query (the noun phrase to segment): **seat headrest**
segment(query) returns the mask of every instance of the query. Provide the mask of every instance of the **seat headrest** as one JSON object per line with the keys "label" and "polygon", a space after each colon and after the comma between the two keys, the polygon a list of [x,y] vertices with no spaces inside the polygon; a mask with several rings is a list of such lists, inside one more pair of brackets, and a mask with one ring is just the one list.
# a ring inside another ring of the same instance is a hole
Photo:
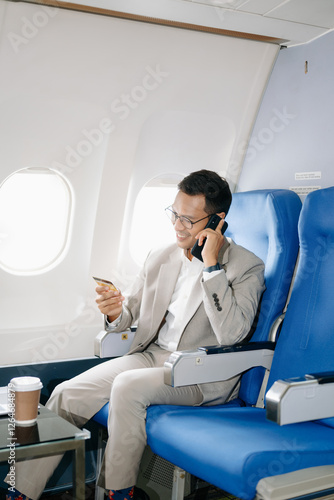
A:
{"label": "seat headrest", "polygon": [[226,219],[229,225],[226,235],[230,237],[238,244],[246,248],[254,253],[266,263],[266,273],[270,272],[271,259],[277,256],[282,250],[288,248],[297,241],[296,227],[301,207],[301,202],[298,196],[294,192],[287,190],[280,190],[258,190],[233,194],[233,199],[231,207]]}
{"label": "seat headrest", "polygon": [[309,193],[305,200],[299,223],[300,242],[302,247],[309,244],[314,245],[318,238],[324,238],[328,240],[332,239],[334,235],[334,187],[329,187],[331,188],[322,189]]}

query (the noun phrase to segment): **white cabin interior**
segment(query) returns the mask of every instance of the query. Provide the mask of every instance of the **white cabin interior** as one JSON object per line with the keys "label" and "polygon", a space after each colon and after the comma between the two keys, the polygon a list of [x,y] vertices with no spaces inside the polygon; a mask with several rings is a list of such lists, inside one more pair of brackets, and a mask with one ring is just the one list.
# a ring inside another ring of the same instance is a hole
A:
{"label": "white cabin interior", "polygon": [[[234,192],[266,188],[294,188],[303,198],[310,190],[334,185],[332,148],[334,103],[333,95],[334,81],[334,4],[331,0],[210,1],[168,0],[162,1],[100,0],[96,2],[23,2],[0,0],[0,173],[0,282],[0,332],[3,348],[0,355],[1,366],[92,357],[94,338],[103,325],[96,304],[92,274],[110,279],[123,289],[137,271],[151,245],[173,237],[163,213],[180,178],[191,171],[203,168],[216,170],[228,179]],[[154,192],[159,195],[153,211],[146,208],[144,202]]]}

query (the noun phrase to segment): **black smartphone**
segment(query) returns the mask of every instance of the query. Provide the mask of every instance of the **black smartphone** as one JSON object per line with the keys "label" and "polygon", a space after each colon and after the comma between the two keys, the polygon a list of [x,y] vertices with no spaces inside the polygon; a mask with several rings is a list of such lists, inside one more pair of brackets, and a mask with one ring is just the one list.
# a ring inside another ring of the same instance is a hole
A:
{"label": "black smartphone", "polygon": [[[191,254],[198,259],[202,261],[203,261],[202,256],[202,252],[206,239],[207,238],[205,238],[202,245],[200,247],[197,240],[191,251]],[[210,218],[207,225],[205,227],[210,229],[215,230],[221,220],[221,219],[217,214],[213,214]],[[225,220],[221,231],[223,235],[228,226],[227,222]]]}

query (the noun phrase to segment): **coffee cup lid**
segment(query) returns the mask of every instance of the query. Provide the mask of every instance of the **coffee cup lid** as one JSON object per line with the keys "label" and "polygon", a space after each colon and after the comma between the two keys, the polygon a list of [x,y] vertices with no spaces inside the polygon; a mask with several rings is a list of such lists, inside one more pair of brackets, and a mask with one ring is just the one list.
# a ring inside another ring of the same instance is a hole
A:
{"label": "coffee cup lid", "polygon": [[35,377],[26,376],[24,377],[17,377],[10,380],[10,384],[12,385],[12,389],[15,391],[21,391],[23,392],[36,390],[40,389],[44,386],[43,385],[39,378]]}

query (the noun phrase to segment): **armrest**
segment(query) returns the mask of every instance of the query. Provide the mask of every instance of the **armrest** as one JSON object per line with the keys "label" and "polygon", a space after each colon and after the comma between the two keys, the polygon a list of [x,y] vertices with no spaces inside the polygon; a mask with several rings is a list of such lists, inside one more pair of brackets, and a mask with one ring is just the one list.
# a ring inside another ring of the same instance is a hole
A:
{"label": "armrest", "polygon": [[266,418],[281,425],[287,424],[333,417],[334,415],[334,407],[333,403],[334,397],[334,372],[325,372],[323,373],[309,374],[302,377],[293,378],[285,380],[277,380],[266,394]]}
{"label": "armrest", "polygon": [[256,498],[262,499],[295,498],[319,498],[328,499],[333,498],[334,486],[334,465],[309,467],[291,472],[263,478],[259,481],[256,488],[257,494]]}
{"label": "armrest", "polygon": [[111,357],[116,357],[124,355],[128,352],[135,334],[136,328],[134,327],[121,332],[116,332],[103,330],[95,337],[94,344],[94,352],[95,356],[102,358]]}
{"label": "armrest", "polygon": [[273,342],[254,342],[246,344],[237,344],[233,346],[217,346],[201,347],[194,351],[174,351],[164,365],[164,380],[166,384],[174,387],[188,385],[226,380],[234,376],[238,375],[255,366],[259,366],[270,369],[272,361],[275,345]]}

